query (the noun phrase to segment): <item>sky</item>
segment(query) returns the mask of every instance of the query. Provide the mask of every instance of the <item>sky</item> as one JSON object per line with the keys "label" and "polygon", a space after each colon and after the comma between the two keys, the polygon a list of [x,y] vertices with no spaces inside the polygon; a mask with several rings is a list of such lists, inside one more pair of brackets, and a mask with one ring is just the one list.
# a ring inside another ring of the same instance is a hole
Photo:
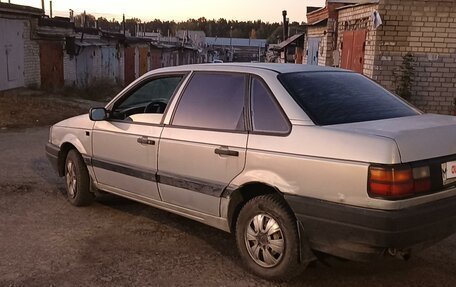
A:
{"label": "sky", "polygon": [[[252,0],[248,1],[244,0],[217,1],[215,0],[140,0],[112,0],[108,1],[96,0],[79,0],[75,1],[63,0],[53,0],[53,16],[69,16],[69,9],[73,9],[76,15],[84,11],[97,17],[103,16],[109,20],[115,18],[120,21],[124,12],[127,18],[138,18],[144,21],[156,19],[181,21],[191,18],[198,18],[203,16],[207,19],[215,19],[224,18],[228,20],[262,20],[265,22],[282,22],[282,10],[287,10],[290,22],[296,21],[299,22],[306,21],[306,6],[316,6],[321,7],[325,5],[325,0],[282,0],[278,1]],[[41,8],[41,0],[11,0],[11,3]],[[46,15],[49,14],[49,0],[45,0]]]}

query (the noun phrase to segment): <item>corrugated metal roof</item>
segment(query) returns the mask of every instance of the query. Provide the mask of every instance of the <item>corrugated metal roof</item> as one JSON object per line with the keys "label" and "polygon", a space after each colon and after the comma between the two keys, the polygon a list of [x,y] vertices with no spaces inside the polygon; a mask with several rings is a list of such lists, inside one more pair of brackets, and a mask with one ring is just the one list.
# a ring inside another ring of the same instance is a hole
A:
{"label": "corrugated metal roof", "polygon": [[265,47],[267,42],[267,40],[266,39],[262,39],[230,38],[210,37],[206,37],[206,44],[208,45],[229,46],[260,47]]}
{"label": "corrugated metal roof", "polygon": [[40,16],[44,15],[44,11],[41,9],[29,6],[14,4],[8,3],[4,3],[0,2],[0,11],[6,13],[17,14],[21,15]]}
{"label": "corrugated metal roof", "polygon": [[283,41],[280,43],[274,48],[272,49],[281,50],[295,41],[301,37],[302,37],[306,34],[304,33],[300,33],[295,35],[294,35],[287,39],[288,40]]}

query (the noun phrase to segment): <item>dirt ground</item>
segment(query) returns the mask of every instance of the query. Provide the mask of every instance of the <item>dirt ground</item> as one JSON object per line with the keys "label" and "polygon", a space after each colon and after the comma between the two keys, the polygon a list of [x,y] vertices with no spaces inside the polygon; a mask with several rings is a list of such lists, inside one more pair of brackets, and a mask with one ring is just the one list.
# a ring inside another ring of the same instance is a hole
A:
{"label": "dirt ground", "polygon": [[0,93],[0,130],[14,129],[31,127],[48,126],[53,124],[65,118],[88,112],[88,105],[89,101],[73,98],[66,98],[56,95],[48,95],[41,91],[25,90],[15,90],[6,92]]}
{"label": "dirt ground", "polygon": [[92,206],[81,208],[73,207],[66,200],[63,180],[54,173],[44,154],[44,146],[48,137],[48,127],[35,127],[27,129],[7,129],[0,133],[0,286],[329,286],[333,287],[342,286],[456,286],[456,235],[416,255],[406,262],[392,259],[368,263],[359,263],[330,259],[328,264],[318,263],[307,270],[294,281],[287,283],[275,283],[262,280],[246,272],[239,259],[232,236],[226,233],[193,221],[141,204],[109,195],[102,195]]}

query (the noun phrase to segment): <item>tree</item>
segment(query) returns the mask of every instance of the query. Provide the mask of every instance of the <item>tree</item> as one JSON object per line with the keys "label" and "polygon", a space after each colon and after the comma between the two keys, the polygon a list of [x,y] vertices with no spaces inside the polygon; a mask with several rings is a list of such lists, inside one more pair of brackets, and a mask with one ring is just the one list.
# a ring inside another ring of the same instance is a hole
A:
{"label": "tree", "polygon": [[103,17],[99,17],[97,20],[98,26],[101,30],[109,31],[110,29],[110,23],[107,19]]}
{"label": "tree", "polygon": [[[266,39],[278,28],[280,28],[280,24],[274,23],[264,22],[260,20],[252,21],[245,21],[229,20],[222,18],[217,20],[213,19],[208,19],[204,17],[201,17],[197,19],[189,19],[185,21],[178,22],[170,21],[164,21],[157,19],[152,20],[145,23],[146,31],[151,32],[159,31],[162,35],[167,36],[168,32],[174,36],[178,30],[194,30],[203,31],[207,37],[223,37],[227,38],[231,37],[244,38],[257,38]],[[136,24],[141,23],[141,19],[133,18],[126,20],[126,29],[134,34],[136,30]],[[299,23],[291,23],[299,26]]]}
{"label": "tree", "polygon": [[402,64],[394,72],[394,82],[396,86],[396,94],[409,101],[412,96],[412,87],[414,82],[415,74],[415,63],[416,61],[413,55],[409,52],[402,57]]}
{"label": "tree", "polygon": [[[90,14],[86,14],[84,18],[84,13],[82,13],[77,15],[74,18],[75,27],[81,27],[94,28],[95,26],[96,20],[95,16],[94,16]],[[84,20],[85,17],[85,22]]]}
{"label": "tree", "polygon": [[125,29],[130,31],[130,33],[134,36],[136,36],[137,32],[137,24],[141,23],[141,20],[137,18],[130,18],[125,20]]}

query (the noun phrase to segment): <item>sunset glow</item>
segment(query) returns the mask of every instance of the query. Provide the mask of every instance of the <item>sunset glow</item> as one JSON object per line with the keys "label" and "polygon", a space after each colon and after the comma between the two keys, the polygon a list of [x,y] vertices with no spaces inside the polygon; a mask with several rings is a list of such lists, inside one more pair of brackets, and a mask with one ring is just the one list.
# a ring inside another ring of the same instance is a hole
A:
{"label": "sunset glow", "polygon": [[[164,1],[150,0],[131,0],[127,1],[123,0],[99,1],[87,0],[72,1],[64,0],[54,0],[52,4],[53,6],[53,15],[58,16],[68,16],[69,9],[74,10],[75,14],[81,13],[85,10],[89,13],[98,17],[102,16],[110,20],[114,18],[120,21],[123,13],[128,18],[138,18],[144,21],[156,19],[181,21],[191,18],[196,18],[204,17],[208,19],[217,19],[222,18],[236,20],[262,20],[266,22],[282,22],[281,10],[287,10],[290,21],[294,21],[301,22],[306,20],[306,6],[324,6],[325,0],[285,0],[277,2],[232,0],[228,1],[200,0],[182,1],[184,0],[168,0]],[[11,3],[31,6],[41,8],[41,0],[11,0]],[[46,14],[49,14],[49,1],[45,0]]]}

